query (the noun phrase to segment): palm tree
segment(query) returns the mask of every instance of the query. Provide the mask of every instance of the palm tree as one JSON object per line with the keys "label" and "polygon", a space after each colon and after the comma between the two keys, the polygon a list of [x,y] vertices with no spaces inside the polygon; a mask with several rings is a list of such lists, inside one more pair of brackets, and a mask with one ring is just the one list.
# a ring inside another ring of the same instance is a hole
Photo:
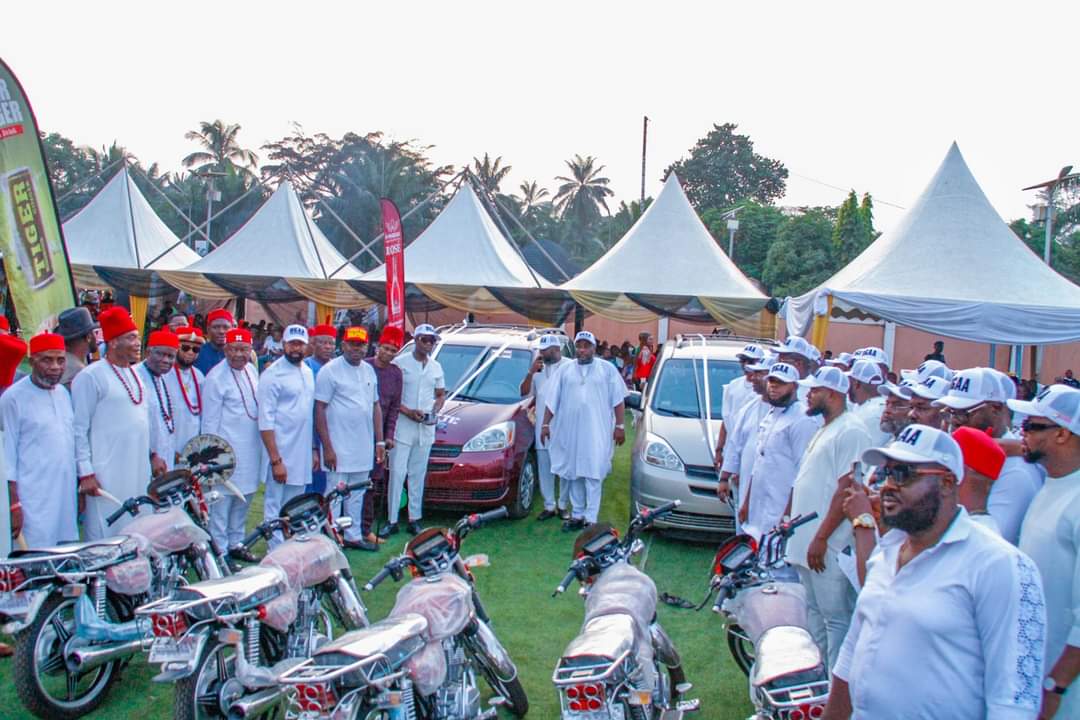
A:
{"label": "palm tree", "polygon": [[608,186],[610,182],[609,178],[601,176],[604,166],[596,166],[596,157],[590,156],[583,158],[579,155],[565,162],[572,172],[570,176],[559,176],[555,179],[562,182],[554,197],[555,208],[563,219],[574,219],[580,230],[584,230],[600,217],[600,208],[610,215],[607,198],[613,196],[613,192]]}
{"label": "palm tree", "polygon": [[500,184],[511,170],[512,166],[502,164],[502,157],[498,156],[493,159],[489,157],[489,153],[485,153],[482,161],[478,158],[473,158],[473,165],[471,169],[484,191],[489,194],[497,193]]}
{"label": "palm tree", "polygon": [[525,216],[545,198],[550,195],[549,191],[545,188],[539,187],[537,182],[533,181],[524,181],[519,185],[520,195],[513,197],[520,208],[521,215]]}
{"label": "palm tree", "polygon": [[188,131],[185,135],[186,139],[195,141],[201,145],[203,149],[190,154],[183,159],[183,165],[189,169],[195,167],[196,172],[207,170],[225,171],[234,167],[242,173],[251,173],[256,167],[258,159],[255,153],[240,146],[237,141],[237,136],[241,128],[239,124],[226,124],[219,119],[212,122],[201,121],[199,130]]}

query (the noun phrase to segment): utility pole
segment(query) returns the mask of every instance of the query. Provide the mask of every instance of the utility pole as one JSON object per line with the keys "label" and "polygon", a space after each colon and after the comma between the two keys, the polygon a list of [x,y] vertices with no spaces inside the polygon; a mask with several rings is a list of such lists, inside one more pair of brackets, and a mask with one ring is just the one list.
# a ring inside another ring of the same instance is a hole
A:
{"label": "utility pole", "polygon": [[1054,194],[1057,188],[1064,182],[1080,178],[1080,173],[1071,173],[1072,165],[1061,168],[1057,178],[1023,188],[1024,191],[1029,190],[1040,189],[1045,191],[1047,200],[1044,254],[1044,261],[1047,265],[1051,264],[1052,229],[1054,210]]}
{"label": "utility pole", "polygon": [[642,155],[641,186],[639,211],[644,212],[646,177],[646,163],[647,135],[649,118],[644,115],[643,120]]}
{"label": "utility pole", "polygon": [[195,174],[208,180],[207,201],[206,231],[205,235],[209,243],[212,215],[212,205],[215,200],[221,201],[221,192],[214,189],[214,181],[215,177],[225,177],[227,173],[220,171],[212,170],[198,171]]}

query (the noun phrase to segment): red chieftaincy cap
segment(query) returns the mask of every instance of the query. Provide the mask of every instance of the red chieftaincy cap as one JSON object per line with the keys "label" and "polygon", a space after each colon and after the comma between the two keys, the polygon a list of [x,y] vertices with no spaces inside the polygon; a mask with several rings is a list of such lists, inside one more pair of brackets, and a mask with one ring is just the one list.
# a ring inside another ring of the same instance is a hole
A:
{"label": "red chieftaincy cap", "polygon": [[151,333],[147,343],[147,347],[166,347],[175,349],[179,349],[179,337],[171,331],[163,329]]}
{"label": "red chieftaincy cap", "polygon": [[27,344],[19,337],[12,335],[1,335],[0,340],[0,389],[4,389],[11,385],[17,368],[27,353]]}
{"label": "red chieftaincy cap", "polygon": [[336,339],[337,335],[336,327],[326,324],[320,324],[309,329],[309,337],[327,336]]}
{"label": "red chieftaincy cap", "polygon": [[65,351],[64,337],[54,333],[46,332],[37,335],[31,338],[29,346],[31,355],[46,351],[53,350]]}
{"label": "red chieftaincy cap", "polygon": [[961,427],[952,433],[952,437],[961,448],[964,465],[991,479],[997,479],[1006,460],[1006,454],[997,442],[986,432],[969,427]]}
{"label": "red chieftaincy cap", "polygon": [[235,321],[231,313],[227,310],[223,308],[219,308],[210,311],[207,316],[206,322],[208,326],[218,320],[224,320],[228,321],[230,325],[235,325]]}
{"label": "red chieftaincy cap", "polygon": [[404,340],[404,335],[402,330],[395,326],[387,326],[383,328],[380,334],[379,343],[392,345],[396,348],[401,348]]}
{"label": "red chieftaincy cap", "polygon": [[102,331],[104,341],[109,342],[118,337],[138,329],[127,309],[114,306],[100,313],[98,318]]}
{"label": "red chieftaincy cap", "polygon": [[10,323],[7,317],[3,315],[0,315],[0,330],[6,331],[10,332]]}
{"label": "red chieftaincy cap", "polygon": [[252,344],[252,337],[249,330],[242,328],[237,328],[227,331],[226,336],[226,344],[241,343]]}

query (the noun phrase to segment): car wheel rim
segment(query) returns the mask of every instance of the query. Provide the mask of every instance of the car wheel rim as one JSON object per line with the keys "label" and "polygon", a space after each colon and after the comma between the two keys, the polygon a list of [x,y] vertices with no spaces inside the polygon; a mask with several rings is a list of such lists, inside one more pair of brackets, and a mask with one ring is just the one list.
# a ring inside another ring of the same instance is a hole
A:
{"label": "car wheel rim", "polygon": [[527,458],[521,473],[519,483],[519,502],[522,508],[527,509],[531,507],[535,488],[535,472],[533,463]]}

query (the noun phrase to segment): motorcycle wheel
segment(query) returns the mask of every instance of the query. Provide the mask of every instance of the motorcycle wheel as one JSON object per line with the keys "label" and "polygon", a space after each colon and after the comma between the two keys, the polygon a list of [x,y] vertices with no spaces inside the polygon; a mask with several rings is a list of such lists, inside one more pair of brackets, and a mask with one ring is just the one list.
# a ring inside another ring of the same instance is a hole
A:
{"label": "motorcycle wheel", "polygon": [[755,660],[753,646],[743,629],[738,624],[729,624],[726,629],[727,643],[731,654],[736,664],[745,675],[749,676]]}
{"label": "motorcycle wheel", "polygon": [[472,656],[489,686],[495,694],[503,697],[507,702],[502,706],[516,717],[523,717],[527,714],[529,707],[528,699],[519,677],[515,676],[513,680],[507,682],[499,678],[498,672],[483,653],[473,652]]}
{"label": "motorcycle wheel", "polygon": [[104,700],[111,685],[116,678],[121,661],[116,660],[79,674],[68,672],[64,658],[64,647],[74,632],[75,599],[54,594],[45,601],[32,624],[18,634],[15,639],[13,675],[16,691],[25,708],[37,717],[66,720],[80,717],[96,709]]}
{"label": "motorcycle wheel", "polygon": [[235,669],[235,652],[232,646],[214,642],[205,648],[193,674],[176,682],[174,689],[174,717],[178,720],[219,720],[227,717],[228,706],[222,708],[221,691],[226,682],[234,677]]}

